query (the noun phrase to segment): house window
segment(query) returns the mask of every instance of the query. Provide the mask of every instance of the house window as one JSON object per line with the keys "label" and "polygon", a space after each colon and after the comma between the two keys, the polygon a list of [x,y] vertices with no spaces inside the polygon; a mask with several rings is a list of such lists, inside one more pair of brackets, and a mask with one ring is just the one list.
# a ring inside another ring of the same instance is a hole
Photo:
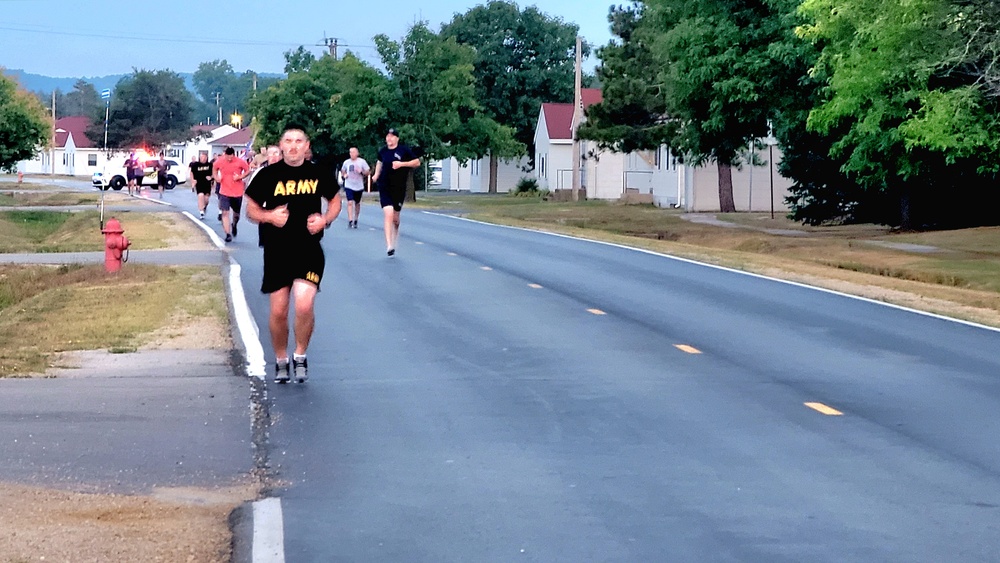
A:
{"label": "house window", "polygon": [[662,162],[661,155],[662,147],[657,147],[654,154],[654,165],[657,170],[662,170]]}
{"label": "house window", "polygon": [[95,167],[97,166],[97,154],[91,153],[92,154],[88,154],[88,166]]}
{"label": "house window", "polygon": [[541,154],[540,153],[539,157],[541,177],[547,178],[546,164],[546,160],[545,155]]}
{"label": "house window", "polygon": [[65,153],[63,153],[62,156],[62,163],[64,166],[68,164],[68,155]]}

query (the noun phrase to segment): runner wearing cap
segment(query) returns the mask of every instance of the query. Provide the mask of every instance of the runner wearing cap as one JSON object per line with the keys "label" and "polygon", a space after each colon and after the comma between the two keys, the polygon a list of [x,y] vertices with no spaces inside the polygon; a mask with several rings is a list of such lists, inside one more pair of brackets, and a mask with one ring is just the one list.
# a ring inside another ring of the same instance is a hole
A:
{"label": "runner wearing cap", "polygon": [[387,255],[392,258],[395,254],[400,224],[400,214],[406,194],[406,183],[411,169],[420,167],[420,160],[409,146],[399,143],[399,134],[395,128],[390,128],[386,135],[386,144],[378,153],[378,160],[372,180],[378,185],[380,202],[384,216],[384,226],[387,248]]}

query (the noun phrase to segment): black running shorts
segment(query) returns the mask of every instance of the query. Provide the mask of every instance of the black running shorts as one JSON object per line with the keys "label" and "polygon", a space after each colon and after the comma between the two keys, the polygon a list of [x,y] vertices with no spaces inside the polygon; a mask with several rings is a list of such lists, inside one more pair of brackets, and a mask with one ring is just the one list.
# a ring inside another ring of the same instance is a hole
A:
{"label": "black running shorts", "polygon": [[210,195],[211,193],[212,187],[210,183],[204,183],[200,184],[196,183],[195,188],[197,194],[201,194]]}
{"label": "black running shorts", "polygon": [[353,201],[358,204],[362,202],[363,190],[353,190],[348,188],[344,188],[345,195],[345,199],[349,201]]}
{"label": "black running shorts", "polygon": [[283,246],[269,245],[264,248],[262,293],[269,294],[286,287],[291,287],[294,281],[300,279],[312,283],[319,289],[325,267],[325,258],[321,244],[317,241],[307,243],[303,246],[288,248]]}
{"label": "black running shorts", "polygon": [[405,186],[401,189],[395,189],[388,186],[384,186],[379,189],[380,206],[383,208],[391,206],[396,211],[400,211],[403,206],[403,202],[405,198]]}

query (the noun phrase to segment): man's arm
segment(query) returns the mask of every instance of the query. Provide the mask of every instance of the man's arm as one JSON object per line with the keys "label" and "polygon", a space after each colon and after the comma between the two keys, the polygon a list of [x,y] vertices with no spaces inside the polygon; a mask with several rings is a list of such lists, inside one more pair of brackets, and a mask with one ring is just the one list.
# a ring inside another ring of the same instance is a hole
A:
{"label": "man's arm", "polygon": [[340,193],[338,190],[338,193],[334,195],[333,199],[328,201],[327,210],[324,216],[325,226],[328,227],[334,222],[341,212],[342,204]]}
{"label": "man's arm", "polygon": [[380,159],[376,164],[375,171],[372,177],[373,182],[377,182],[380,176],[382,167],[382,162]]}
{"label": "man's arm", "polygon": [[264,209],[263,207],[250,197],[244,198],[246,205],[246,216],[251,222],[261,224],[268,223],[280,228],[284,226],[288,218],[287,206],[285,205],[269,210]]}

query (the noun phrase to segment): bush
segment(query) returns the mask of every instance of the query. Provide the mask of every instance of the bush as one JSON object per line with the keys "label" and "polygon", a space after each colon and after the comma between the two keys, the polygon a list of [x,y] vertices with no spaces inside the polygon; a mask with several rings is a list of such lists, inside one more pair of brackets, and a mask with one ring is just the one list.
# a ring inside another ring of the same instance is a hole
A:
{"label": "bush", "polygon": [[537,179],[529,177],[524,177],[520,179],[515,187],[515,194],[526,194],[537,195],[539,189]]}

